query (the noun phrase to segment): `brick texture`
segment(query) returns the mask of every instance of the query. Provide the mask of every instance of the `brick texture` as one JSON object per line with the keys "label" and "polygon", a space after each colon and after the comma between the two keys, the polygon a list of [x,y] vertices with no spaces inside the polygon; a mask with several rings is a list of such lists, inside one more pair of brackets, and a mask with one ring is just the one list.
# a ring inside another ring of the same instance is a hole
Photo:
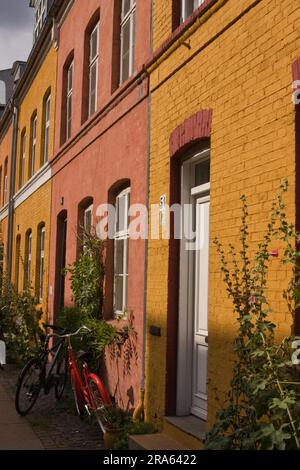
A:
{"label": "brick texture", "polygon": [[[180,45],[150,69],[150,81],[151,99],[150,204],[159,204],[160,195],[166,194],[168,203],[172,201],[172,172],[170,154],[190,138],[175,129],[186,129],[186,120],[200,110],[212,110],[211,145],[211,216],[210,239],[217,237],[228,247],[229,243],[237,244],[239,238],[241,210],[240,195],[248,194],[249,214],[249,245],[252,256],[267,226],[272,201],[283,178],[288,177],[290,188],[286,197],[288,218],[294,223],[296,215],[295,198],[295,108],[292,102],[292,65],[300,54],[300,37],[299,33],[300,7],[292,0],[240,0],[228,0],[208,18]],[[148,251],[147,329],[153,324],[161,328],[161,337],[147,336],[146,403],[147,417],[160,424],[176,389],[171,392],[168,386],[169,377],[177,373],[176,353],[171,368],[167,361],[168,337],[176,327],[177,311],[173,312],[172,323],[168,316],[170,273],[170,243],[166,240],[150,240]],[[215,419],[215,413],[224,402],[230,379],[233,356],[232,342],[236,332],[236,323],[231,303],[228,299],[214,247],[210,245],[209,302],[208,428]],[[289,267],[279,266],[275,260],[270,269],[268,294],[274,312],[273,316],[282,335],[290,332],[291,322],[282,293],[290,274]],[[154,1],[154,47],[157,51],[172,32],[172,0]]]}

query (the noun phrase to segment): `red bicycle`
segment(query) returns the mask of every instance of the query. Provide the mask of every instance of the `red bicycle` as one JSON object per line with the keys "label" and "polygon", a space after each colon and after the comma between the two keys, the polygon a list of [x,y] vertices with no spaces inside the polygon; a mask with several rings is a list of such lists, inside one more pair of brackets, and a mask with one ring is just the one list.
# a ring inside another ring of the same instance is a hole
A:
{"label": "red bicycle", "polygon": [[[113,405],[112,404],[110,396],[100,378],[95,374],[89,372],[87,362],[85,361],[87,353],[80,353],[76,356],[71,343],[71,338],[79,334],[83,330],[91,332],[89,328],[83,325],[75,333],[61,334],[54,333],[48,336],[67,340],[68,346],[67,360],[71,383],[74,395],[75,403],[78,414],[82,419],[85,409],[89,416],[94,414],[103,432],[104,432],[104,427],[101,418],[103,410]],[[83,360],[82,372],[80,369],[77,360]]]}

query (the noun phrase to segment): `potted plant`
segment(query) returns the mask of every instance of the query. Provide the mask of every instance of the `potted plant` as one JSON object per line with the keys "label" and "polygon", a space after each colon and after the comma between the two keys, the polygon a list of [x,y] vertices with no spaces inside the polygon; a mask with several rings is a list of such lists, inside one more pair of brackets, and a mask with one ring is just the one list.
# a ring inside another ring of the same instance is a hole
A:
{"label": "potted plant", "polygon": [[121,434],[124,428],[128,426],[131,421],[131,417],[129,413],[117,407],[113,406],[104,406],[101,410],[99,417],[101,421],[104,433],[104,446],[106,450],[110,450],[114,449],[115,445]]}

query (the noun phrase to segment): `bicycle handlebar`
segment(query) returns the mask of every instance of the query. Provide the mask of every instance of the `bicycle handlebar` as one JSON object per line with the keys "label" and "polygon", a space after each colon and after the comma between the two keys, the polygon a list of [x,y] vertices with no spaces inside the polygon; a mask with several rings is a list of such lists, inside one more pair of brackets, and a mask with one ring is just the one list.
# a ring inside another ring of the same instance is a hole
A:
{"label": "bicycle handlebar", "polygon": [[78,335],[81,330],[87,330],[85,331],[91,332],[92,330],[87,327],[88,326],[82,325],[78,330],[72,333],[64,334],[61,335],[56,333],[51,333],[53,334],[48,335],[48,337],[68,338]]}

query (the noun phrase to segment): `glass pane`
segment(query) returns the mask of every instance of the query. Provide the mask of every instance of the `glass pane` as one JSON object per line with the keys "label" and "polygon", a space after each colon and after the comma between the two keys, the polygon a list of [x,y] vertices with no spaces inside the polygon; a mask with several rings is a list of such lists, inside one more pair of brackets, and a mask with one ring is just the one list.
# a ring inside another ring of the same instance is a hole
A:
{"label": "glass pane", "polygon": [[136,13],[135,10],[132,16],[132,30],[131,49],[131,68],[130,73],[132,74],[134,70],[135,51],[135,21]]}
{"label": "glass pane", "polygon": [[49,139],[49,127],[47,127],[45,131],[45,135],[44,152],[44,164],[47,160],[48,162],[48,155]]}
{"label": "glass pane", "polygon": [[67,89],[68,93],[72,88],[73,76],[73,64],[71,64],[68,70],[68,80]]}
{"label": "glass pane", "polygon": [[70,137],[71,133],[71,129],[72,113],[72,96],[69,96],[67,102],[67,138]]}
{"label": "glass pane", "polygon": [[117,198],[117,225],[116,230],[117,232],[121,232],[127,229],[127,228],[125,225],[125,220],[126,200],[126,195],[124,195],[122,196]]}
{"label": "glass pane", "polygon": [[206,183],[209,183],[210,179],[210,160],[206,160],[206,161],[199,163],[195,166],[195,186],[199,186]]}
{"label": "glass pane", "polygon": [[121,53],[122,63],[122,76],[121,78],[123,83],[129,76],[129,68],[130,62],[129,58],[130,50],[130,20],[128,20],[122,27],[122,49]]}
{"label": "glass pane", "polygon": [[97,77],[97,73],[98,61],[96,61],[92,66],[90,69],[90,105],[89,110],[90,108],[90,114],[94,113],[96,109],[96,97]]}
{"label": "glass pane", "polygon": [[98,24],[95,29],[93,31],[90,38],[90,62],[91,62],[95,59],[98,54]]}
{"label": "glass pane", "polygon": [[123,276],[115,276],[115,297],[114,302],[115,310],[118,311],[123,311]]}
{"label": "glass pane", "polygon": [[123,274],[124,272],[124,256],[125,240],[121,239],[122,240],[115,240],[115,273],[116,275]]}
{"label": "glass pane", "polygon": [[45,119],[47,123],[50,119],[50,96],[49,96],[46,103],[46,108]]}
{"label": "glass pane", "polygon": [[45,251],[44,250],[45,238],[45,231],[43,228],[41,231],[41,238],[40,242],[41,252]]}
{"label": "glass pane", "polygon": [[123,19],[130,10],[130,8],[131,0],[123,0],[122,15],[122,17]]}
{"label": "glass pane", "polygon": [[183,20],[184,20],[190,16],[193,13],[194,9],[195,0],[182,0],[182,12]]}
{"label": "glass pane", "polygon": [[87,210],[85,211],[84,222],[84,226],[85,232],[89,234],[91,233],[92,223],[92,212],[91,210]]}

